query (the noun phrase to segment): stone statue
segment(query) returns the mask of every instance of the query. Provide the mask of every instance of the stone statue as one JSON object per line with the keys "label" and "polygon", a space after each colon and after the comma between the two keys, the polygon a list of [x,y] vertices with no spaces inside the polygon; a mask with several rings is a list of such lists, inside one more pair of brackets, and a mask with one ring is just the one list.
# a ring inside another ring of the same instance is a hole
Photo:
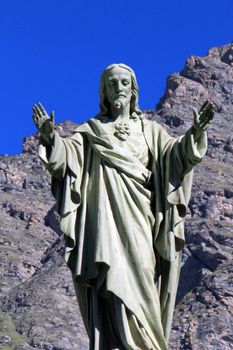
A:
{"label": "stone statue", "polygon": [[65,259],[71,271],[83,320],[90,339],[90,349],[97,350],[123,349],[158,350],[168,349],[168,341],[174,308],[179,275],[182,249],[184,245],[184,222],[192,184],[193,167],[201,161],[206,151],[207,145],[206,131],[213,116],[213,106],[206,101],[199,111],[194,110],[194,122],[191,128],[181,137],[177,139],[170,137],[164,129],[156,122],[145,118],[138,105],[138,87],[135,75],[131,68],[123,64],[112,64],[106,68],[101,78],[100,97],[100,113],[77,128],[71,137],[63,139],[54,130],[54,114],[48,115],[41,104],[33,106],[33,119],[41,135],[39,150],[40,157],[52,176],[51,190],[58,204],[61,229],[64,233],[66,248]]}

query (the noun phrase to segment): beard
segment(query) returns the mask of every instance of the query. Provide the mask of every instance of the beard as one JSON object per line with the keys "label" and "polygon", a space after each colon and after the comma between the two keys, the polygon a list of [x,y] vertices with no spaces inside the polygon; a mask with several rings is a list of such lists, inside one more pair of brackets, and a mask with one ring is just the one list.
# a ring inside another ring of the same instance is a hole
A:
{"label": "beard", "polygon": [[130,102],[131,98],[129,97],[118,97],[118,98],[114,100],[113,105],[116,110],[124,109]]}

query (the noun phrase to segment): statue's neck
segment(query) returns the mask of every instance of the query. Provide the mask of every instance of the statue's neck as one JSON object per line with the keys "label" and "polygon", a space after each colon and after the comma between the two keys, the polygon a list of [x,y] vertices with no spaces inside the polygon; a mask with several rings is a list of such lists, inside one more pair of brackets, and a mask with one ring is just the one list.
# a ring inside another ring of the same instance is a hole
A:
{"label": "statue's neck", "polygon": [[128,121],[130,118],[130,104],[128,104],[128,105],[118,109],[113,106],[111,108],[111,119],[115,121],[115,120],[120,121]]}

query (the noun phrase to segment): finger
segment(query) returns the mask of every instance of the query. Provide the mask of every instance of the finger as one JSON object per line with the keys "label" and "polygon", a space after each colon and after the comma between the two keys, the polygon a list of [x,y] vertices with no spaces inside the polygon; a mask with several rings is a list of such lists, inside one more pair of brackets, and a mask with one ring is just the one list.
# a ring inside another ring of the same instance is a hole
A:
{"label": "finger", "polygon": [[196,120],[199,116],[199,112],[198,114],[197,108],[196,110],[193,106],[192,110],[195,118]]}
{"label": "finger", "polygon": [[206,130],[208,127],[211,119],[210,118],[206,118],[200,125],[200,127],[202,130]]}
{"label": "finger", "polygon": [[212,114],[205,114],[205,117],[204,115],[201,119],[200,117],[200,122],[199,124],[202,129],[203,125],[205,125],[210,122],[213,118]]}
{"label": "finger", "polygon": [[214,108],[213,107],[212,103],[208,102],[208,103],[205,108],[205,110],[209,110]]}
{"label": "finger", "polygon": [[38,106],[37,105],[33,105],[35,106],[33,107],[35,112],[40,118],[44,116],[43,115]]}
{"label": "finger", "polygon": [[39,126],[39,121],[37,116],[33,114],[33,116],[32,117],[35,124],[38,129]]}
{"label": "finger", "polygon": [[213,112],[213,106],[209,101],[202,110],[201,113],[205,113],[204,112],[206,113],[208,110],[208,112],[212,110]]}
{"label": "finger", "polygon": [[193,121],[193,125],[198,128],[199,122],[199,115],[198,111],[194,108],[192,108],[194,117]]}
{"label": "finger", "polygon": [[206,119],[210,120],[213,119],[214,113],[212,105],[211,104],[207,106],[205,110],[204,110],[200,116],[200,122],[202,122],[206,120]]}
{"label": "finger", "polygon": [[199,119],[200,123],[204,122],[207,116],[208,115],[206,111],[202,112],[200,112],[200,118]]}
{"label": "finger", "polygon": [[43,115],[46,115],[47,114],[44,108],[40,102],[39,101],[38,105]]}
{"label": "finger", "polygon": [[203,114],[205,114],[207,118],[212,119],[213,119],[214,113],[213,107],[212,104],[209,104],[209,105],[206,109],[205,113]]}
{"label": "finger", "polygon": [[36,113],[37,113],[37,108],[36,107],[38,106],[34,105],[33,106],[33,112]]}
{"label": "finger", "polygon": [[213,114],[212,104],[207,101],[207,103],[205,103],[205,105],[203,109],[201,109],[199,113],[200,117],[200,122],[204,121],[206,118],[210,118],[208,117]]}
{"label": "finger", "polygon": [[204,109],[208,106],[209,102],[207,99],[201,107],[199,111],[199,113],[202,113]]}
{"label": "finger", "polygon": [[213,119],[214,115],[214,113],[210,111],[209,111],[207,115],[206,116],[205,120],[211,121]]}
{"label": "finger", "polygon": [[209,111],[210,118],[213,119],[214,115],[214,109],[212,104],[210,104]]}
{"label": "finger", "polygon": [[53,110],[50,115],[51,122],[54,123],[55,113]]}
{"label": "finger", "polygon": [[38,119],[38,118],[37,114],[33,113],[32,117],[34,118],[32,119]]}

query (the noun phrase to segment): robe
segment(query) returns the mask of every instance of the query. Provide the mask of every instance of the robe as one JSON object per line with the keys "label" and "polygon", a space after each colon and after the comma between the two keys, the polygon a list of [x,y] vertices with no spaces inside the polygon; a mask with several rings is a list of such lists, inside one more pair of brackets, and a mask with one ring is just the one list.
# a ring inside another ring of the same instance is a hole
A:
{"label": "robe", "polygon": [[123,349],[142,350],[167,350],[179,276],[182,250],[184,244],[184,221],[191,192],[193,170],[193,166],[200,162],[206,151],[207,137],[205,133],[195,142],[193,128],[189,129],[186,134],[177,139],[170,137],[158,123],[141,117],[142,132],[151,157],[150,166],[146,167],[135,155],[124,147],[119,146],[106,131],[101,118],[93,118],[78,127],[70,138],[63,139],[55,133],[53,144],[49,150],[42,142],[39,148],[39,155],[52,176],[51,188],[58,205],[61,230],[63,231],[66,247],[65,259],[71,271],[83,320],[90,339],[90,349],[97,350]]}

